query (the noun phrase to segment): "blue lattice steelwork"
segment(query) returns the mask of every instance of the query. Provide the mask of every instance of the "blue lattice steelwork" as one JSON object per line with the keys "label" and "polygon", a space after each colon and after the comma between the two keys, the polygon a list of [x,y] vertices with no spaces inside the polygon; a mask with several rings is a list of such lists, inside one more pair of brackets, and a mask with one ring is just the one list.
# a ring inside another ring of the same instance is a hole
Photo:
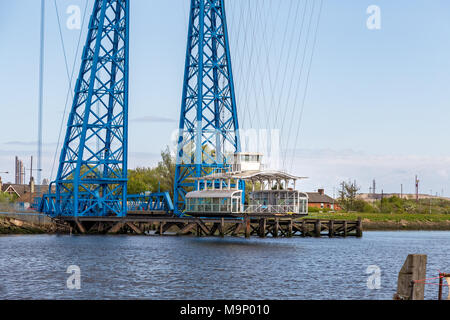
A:
{"label": "blue lattice steelwork", "polygon": [[172,201],[168,192],[160,192],[158,193],[153,193],[146,195],[136,195],[128,196],[128,212],[138,212],[153,211],[151,212],[159,211],[167,213],[173,213],[174,209]]}
{"label": "blue lattice steelwork", "polygon": [[90,21],[86,44],[84,48],[79,76],[76,84],[74,100],[69,118],[65,141],[61,152],[56,184],[56,192],[55,196],[47,196],[48,208],[54,210],[53,215],[62,216],[93,216],[97,217],[110,216],[125,216],[127,211],[127,147],[128,113],[129,4],[130,0],[95,0],[93,11]]}
{"label": "blue lattice steelwork", "polygon": [[231,155],[240,151],[240,141],[238,131],[238,121],[226,17],[224,0],[191,0],[186,60],[178,143],[174,197],[175,209],[178,213],[183,211],[185,204],[185,197],[186,193],[195,189],[196,185],[190,178],[204,176],[219,168],[227,168],[231,161]]}

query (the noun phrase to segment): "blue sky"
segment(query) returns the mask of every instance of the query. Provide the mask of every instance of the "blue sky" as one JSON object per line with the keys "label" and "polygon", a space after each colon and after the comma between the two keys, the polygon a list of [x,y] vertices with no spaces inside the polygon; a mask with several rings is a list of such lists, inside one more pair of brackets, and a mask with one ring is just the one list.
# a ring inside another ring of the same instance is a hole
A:
{"label": "blue sky", "polygon": [[[369,0],[324,0],[303,113],[301,104],[306,78],[298,78],[302,56],[297,60],[297,43],[303,49],[302,38],[298,41],[304,0],[228,0],[227,5],[239,114],[242,127],[281,128],[283,146],[290,150],[287,169],[298,175],[311,177],[302,185],[307,191],[324,186],[330,194],[342,179],[355,179],[366,192],[373,178],[385,192],[399,192],[402,183],[406,192],[413,192],[415,173],[421,177],[423,193],[438,192],[450,196],[450,130],[448,123],[450,116],[450,3],[445,0]],[[153,0],[133,0],[131,12],[130,85],[130,142],[129,157],[130,167],[154,165],[158,158],[158,152],[171,142],[170,137],[178,123],[185,55],[188,0],[157,1]],[[40,0],[18,0],[0,2],[0,35],[2,39],[0,91],[1,100],[0,171],[14,171],[14,155],[19,155],[28,163],[29,156],[36,154]],[[44,177],[50,177],[68,85],[53,0],[47,0],[44,120]],[[83,10],[87,0],[57,0],[63,26],[63,33],[69,64],[73,64],[79,31],[64,28],[68,16],[65,12],[69,5],[79,5]],[[381,30],[370,30],[366,27],[367,9],[372,4],[381,8]],[[319,0],[310,0],[306,8],[313,10],[312,27],[318,16]],[[312,49],[310,37],[306,52],[306,62]],[[13,180],[13,174],[2,175],[4,182]],[[293,124],[294,130],[287,130],[287,124]],[[278,114],[287,115],[285,123]],[[289,91],[291,81],[294,89]]]}

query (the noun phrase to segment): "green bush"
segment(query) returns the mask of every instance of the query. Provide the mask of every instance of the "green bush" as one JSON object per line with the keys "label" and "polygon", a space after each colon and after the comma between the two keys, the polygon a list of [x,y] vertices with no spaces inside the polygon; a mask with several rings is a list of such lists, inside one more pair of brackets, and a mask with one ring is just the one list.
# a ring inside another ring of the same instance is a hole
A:
{"label": "green bush", "polygon": [[9,194],[0,192],[0,203],[9,203],[13,201],[13,199]]}
{"label": "green bush", "polygon": [[374,213],[379,211],[375,208],[375,207],[368,203],[365,203],[363,207],[363,208],[362,212],[367,213]]}
{"label": "green bush", "polygon": [[308,211],[311,213],[319,213],[320,211],[320,209],[316,207],[309,207]]}

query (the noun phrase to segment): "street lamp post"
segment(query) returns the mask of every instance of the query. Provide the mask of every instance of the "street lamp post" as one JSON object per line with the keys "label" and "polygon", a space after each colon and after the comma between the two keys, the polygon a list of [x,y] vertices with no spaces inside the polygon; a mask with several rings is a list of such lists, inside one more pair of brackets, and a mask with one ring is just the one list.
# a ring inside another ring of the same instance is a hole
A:
{"label": "street lamp post", "polygon": [[430,203],[429,212],[431,215],[432,211],[432,190],[430,190]]}
{"label": "street lamp post", "polygon": [[[44,170],[40,169],[33,169],[32,165],[33,163],[33,161],[31,161],[31,169],[27,169],[24,171],[29,171],[30,173],[30,191],[31,195],[30,200],[30,204],[32,204],[34,200],[34,195],[35,193],[34,186],[32,186],[32,180],[34,179],[33,174],[33,172],[41,172]],[[40,189],[40,187],[38,188]],[[40,194],[40,190],[39,191]]]}

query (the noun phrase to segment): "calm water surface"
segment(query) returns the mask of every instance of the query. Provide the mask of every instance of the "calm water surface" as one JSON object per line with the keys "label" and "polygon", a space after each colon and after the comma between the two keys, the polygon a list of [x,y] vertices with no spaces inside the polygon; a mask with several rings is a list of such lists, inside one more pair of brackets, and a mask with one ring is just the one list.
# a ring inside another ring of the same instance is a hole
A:
{"label": "calm water surface", "polygon": [[[428,254],[428,277],[435,277],[439,271],[450,272],[450,232],[366,232],[363,239],[260,239],[256,238],[249,240],[234,238],[143,237],[127,236],[10,236],[0,237],[0,299],[228,299],[391,299],[396,289],[397,275],[408,253]],[[66,289],[67,269],[71,264],[81,267],[82,288],[78,292]],[[367,288],[367,268],[370,264],[381,267],[381,290],[371,290]],[[434,300],[437,296],[437,287],[429,285],[425,297]]]}

